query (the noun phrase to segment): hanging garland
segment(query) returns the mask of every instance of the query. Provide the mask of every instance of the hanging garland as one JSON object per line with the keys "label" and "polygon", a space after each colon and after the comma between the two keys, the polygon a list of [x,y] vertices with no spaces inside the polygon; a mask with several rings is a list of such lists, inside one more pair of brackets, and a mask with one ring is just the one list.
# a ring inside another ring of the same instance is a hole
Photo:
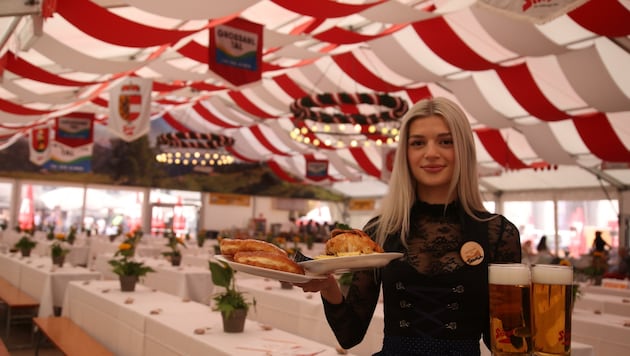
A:
{"label": "hanging garland", "polygon": [[157,144],[171,147],[186,148],[211,149],[215,149],[223,147],[232,146],[234,143],[234,139],[227,136],[209,133],[189,132],[173,132],[167,133],[160,134],[157,138]]}
{"label": "hanging garland", "polygon": [[[296,120],[312,120],[322,123],[371,125],[378,123],[397,120],[403,116],[408,110],[408,106],[406,102],[400,98],[391,96],[387,94],[359,93],[352,94],[348,93],[326,93],[322,94],[316,94],[300,98],[290,105],[290,109]],[[378,112],[380,113],[366,115],[357,113],[347,114],[342,112],[338,113],[330,114],[320,110],[313,110],[313,108],[321,108],[342,105],[356,105],[361,104],[379,105],[389,109]]]}

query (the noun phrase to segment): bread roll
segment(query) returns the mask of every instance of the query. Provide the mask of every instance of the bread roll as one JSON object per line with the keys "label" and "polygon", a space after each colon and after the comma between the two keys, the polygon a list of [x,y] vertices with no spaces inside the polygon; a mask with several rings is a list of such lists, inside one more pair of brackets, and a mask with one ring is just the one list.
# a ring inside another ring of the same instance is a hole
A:
{"label": "bread roll", "polygon": [[233,260],[236,262],[254,266],[286,272],[305,275],[304,268],[289,258],[288,256],[266,251],[241,251],[243,252],[238,252],[233,256]]}
{"label": "bread roll", "polygon": [[340,256],[354,254],[365,254],[380,253],[384,252],[381,246],[375,243],[366,233],[358,229],[347,230],[335,229],[331,233],[331,238],[326,243],[325,251],[327,256],[328,255]]}
{"label": "bread roll", "polygon": [[253,239],[235,239],[223,238],[220,243],[220,250],[222,255],[229,256],[234,256],[237,252],[252,251],[264,251],[268,252],[282,255],[287,256],[287,252],[281,248],[275,245],[265,241]]}

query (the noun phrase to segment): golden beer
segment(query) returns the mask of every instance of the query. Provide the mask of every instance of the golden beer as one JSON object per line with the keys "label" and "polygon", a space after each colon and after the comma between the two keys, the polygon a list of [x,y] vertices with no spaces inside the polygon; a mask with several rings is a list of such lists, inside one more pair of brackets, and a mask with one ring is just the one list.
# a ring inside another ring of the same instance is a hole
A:
{"label": "golden beer", "polygon": [[522,264],[489,264],[489,303],[490,325],[490,342],[492,355],[502,356],[530,355],[532,350],[530,320],[530,275],[529,266]]}
{"label": "golden beer", "polygon": [[570,355],[571,345],[571,315],[573,272],[572,267],[552,265],[533,265],[532,270],[532,292],[531,296],[532,312],[532,338],[534,354],[544,356],[561,356]]}

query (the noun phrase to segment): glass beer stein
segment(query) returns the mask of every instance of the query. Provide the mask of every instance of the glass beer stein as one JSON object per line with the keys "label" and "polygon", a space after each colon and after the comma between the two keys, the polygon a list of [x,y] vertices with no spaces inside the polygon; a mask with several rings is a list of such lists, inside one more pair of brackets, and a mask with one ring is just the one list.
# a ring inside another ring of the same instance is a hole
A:
{"label": "glass beer stein", "polygon": [[531,355],[532,347],[531,343],[530,312],[530,271],[528,266],[524,264],[489,264],[489,290],[490,338],[492,355],[501,356]]}
{"label": "glass beer stein", "polygon": [[573,270],[571,266],[548,265],[534,265],[531,270],[532,282],[531,302],[532,308],[532,338],[534,355],[545,356],[565,356],[570,355],[571,341],[571,314],[573,275]]}

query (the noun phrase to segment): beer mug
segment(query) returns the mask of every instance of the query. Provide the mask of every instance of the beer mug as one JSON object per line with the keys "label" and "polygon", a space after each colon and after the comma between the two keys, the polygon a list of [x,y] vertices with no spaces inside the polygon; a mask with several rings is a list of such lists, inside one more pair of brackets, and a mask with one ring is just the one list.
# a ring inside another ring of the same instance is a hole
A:
{"label": "beer mug", "polygon": [[530,271],[528,265],[512,263],[514,264],[490,264],[488,268],[489,290],[490,342],[492,355],[505,356],[530,355],[532,350],[531,340],[530,313]]}
{"label": "beer mug", "polygon": [[573,270],[571,266],[549,265],[534,265],[531,270],[532,280],[532,292],[531,296],[532,314],[532,334],[533,350],[535,355],[553,356],[560,355],[570,355],[571,341],[571,314],[573,279]]}

